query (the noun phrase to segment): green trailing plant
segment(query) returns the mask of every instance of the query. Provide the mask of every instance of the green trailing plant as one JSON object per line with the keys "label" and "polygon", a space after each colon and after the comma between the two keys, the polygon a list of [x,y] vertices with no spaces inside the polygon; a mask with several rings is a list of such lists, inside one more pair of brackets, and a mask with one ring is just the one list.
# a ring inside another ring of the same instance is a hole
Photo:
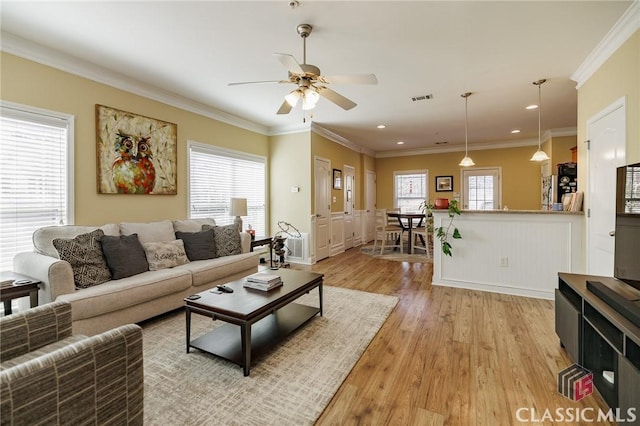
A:
{"label": "green trailing plant", "polygon": [[452,256],[452,246],[449,238],[457,239],[461,239],[462,237],[457,227],[454,226],[454,220],[456,216],[462,214],[457,200],[450,200],[447,211],[448,211],[449,222],[446,225],[435,228],[433,223],[432,212],[434,208],[434,204],[430,202],[429,203],[423,202],[421,205],[421,210],[427,217],[427,229],[435,235],[441,242],[441,248],[444,255]]}

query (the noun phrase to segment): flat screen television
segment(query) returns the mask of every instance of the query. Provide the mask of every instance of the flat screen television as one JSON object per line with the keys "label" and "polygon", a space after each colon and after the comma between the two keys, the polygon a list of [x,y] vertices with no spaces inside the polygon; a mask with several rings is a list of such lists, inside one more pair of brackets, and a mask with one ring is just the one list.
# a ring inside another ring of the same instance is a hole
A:
{"label": "flat screen television", "polygon": [[615,239],[614,266],[614,277],[640,290],[640,163],[635,163],[617,168]]}

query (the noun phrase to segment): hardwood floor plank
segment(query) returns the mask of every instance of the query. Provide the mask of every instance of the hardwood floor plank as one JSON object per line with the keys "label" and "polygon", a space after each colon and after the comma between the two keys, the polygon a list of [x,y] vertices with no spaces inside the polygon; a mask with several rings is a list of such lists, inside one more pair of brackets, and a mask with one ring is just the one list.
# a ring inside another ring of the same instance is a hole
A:
{"label": "hardwood floor plank", "polygon": [[[311,266],[293,264],[293,268],[325,273],[325,285],[342,287],[399,297],[398,304],[315,424],[320,425],[517,425],[516,410],[524,408],[542,416],[545,410],[608,409],[597,392],[575,403],[557,393],[557,373],[573,363],[560,346],[554,330],[554,310],[552,301],[431,285],[432,263],[409,263],[377,259],[363,254],[356,248]],[[531,424],[555,424],[546,419]]]}

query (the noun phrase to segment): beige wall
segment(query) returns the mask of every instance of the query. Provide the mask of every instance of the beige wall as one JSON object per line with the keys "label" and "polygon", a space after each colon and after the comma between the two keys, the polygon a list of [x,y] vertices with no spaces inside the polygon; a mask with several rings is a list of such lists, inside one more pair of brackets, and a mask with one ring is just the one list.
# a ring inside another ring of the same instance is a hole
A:
{"label": "beige wall", "polygon": [[[535,151],[535,146],[503,149],[497,149],[477,151],[471,151],[470,155],[478,168],[485,167],[500,167],[502,171],[502,205],[508,206],[512,210],[539,210],[541,201],[541,175],[540,164],[528,160]],[[462,169],[458,164],[463,156],[462,152],[431,154],[376,159],[377,179],[377,208],[393,208],[393,171],[414,170],[428,170],[429,178],[429,197],[431,201],[437,198],[452,198],[454,193],[461,193],[461,173]],[[453,192],[435,192],[435,176],[449,176],[453,176],[454,185]]]}
{"label": "beige wall", "polygon": [[[1,61],[1,95],[3,100],[75,115],[75,186],[75,224],[97,224],[126,221],[147,221],[184,218],[188,217],[187,196],[187,141],[191,140],[268,157],[268,137],[154,101],[49,67],[2,52]],[[177,124],[178,137],[177,168],[177,195],[125,195],[121,194],[107,195],[97,193],[96,155],[95,104],[100,104]]]}
{"label": "beige wall", "polygon": [[571,149],[577,146],[577,136],[565,136],[563,137],[553,137],[550,142],[550,149],[546,152],[551,156],[552,174],[557,174],[557,170],[556,165],[562,163],[572,162],[572,154]]}
{"label": "beige wall", "polygon": [[[292,224],[302,232],[310,232],[310,218],[312,210],[313,181],[311,169],[312,168],[310,136],[309,132],[297,133],[270,137],[270,169],[269,202],[271,222],[271,235],[279,230],[276,222],[284,221]],[[300,192],[291,192],[291,187],[298,187]]]}
{"label": "beige wall", "polygon": [[[587,140],[587,123],[589,119],[623,96],[626,101],[626,163],[640,162],[640,30],[637,30],[578,90],[578,141]],[[587,158],[587,150],[585,144],[578,143],[578,162],[584,164]],[[584,168],[579,168],[579,187],[586,188],[588,174]],[[585,202],[589,201],[585,197]]]}
{"label": "beige wall", "polygon": [[[362,171],[361,157],[360,153],[330,140],[323,136],[311,131],[311,158],[317,156],[330,160],[332,169],[338,169],[344,172],[344,164],[355,167],[356,183],[355,187],[356,195],[356,209],[361,209],[359,201],[362,197],[357,194],[362,194],[363,190],[363,179],[357,179],[362,175]],[[331,211],[334,212],[344,211],[344,189],[333,189],[332,185],[331,195],[333,200],[334,196],[336,201],[331,203]],[[311,178],[313,181],[313,174]]]}

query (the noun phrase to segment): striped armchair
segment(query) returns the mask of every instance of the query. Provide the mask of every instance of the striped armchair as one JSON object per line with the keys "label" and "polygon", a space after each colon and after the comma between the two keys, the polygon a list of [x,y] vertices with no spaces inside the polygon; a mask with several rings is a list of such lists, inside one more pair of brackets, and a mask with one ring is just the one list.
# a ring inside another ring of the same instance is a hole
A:
{"label": "striped armchair", "polygon": [[92,337],[71,335],[71,305],[66,302],[54,302],[16,314],[0,318],[0,425],[67,424],[143,424],[143,364],[142,331],[140,327],[132,324],[122,326]]}

